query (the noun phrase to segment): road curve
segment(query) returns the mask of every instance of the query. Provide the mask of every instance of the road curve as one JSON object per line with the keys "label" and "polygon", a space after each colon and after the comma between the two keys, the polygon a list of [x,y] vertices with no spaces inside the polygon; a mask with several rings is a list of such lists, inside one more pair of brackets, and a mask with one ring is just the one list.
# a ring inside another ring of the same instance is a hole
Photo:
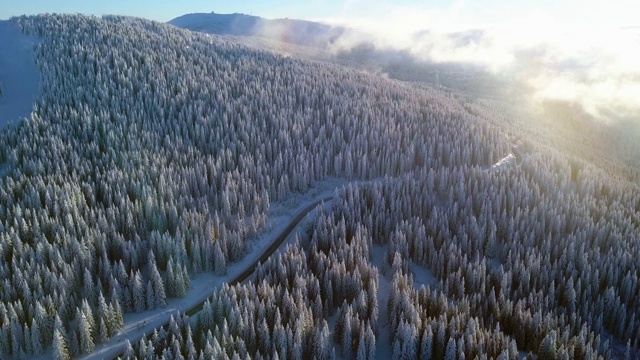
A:
{"label": "road curve", "polygon": [[[288,226],[279,234],[273,242],[263,253],[257,260],[252,263],[240,274],[228,282],[229,285],[235,285],[244,281],[252,274],[259,263],[264,263],[273,253],[286,239],[291,233],[310,211],[312,211],[319,204],[323,202],[327,202],[333,199],[333,196],[329,196],[316,201],[300,211],[290,222]],[[195,314],[201,310],[205,302],[201,302],[185,311],[186,315],[191,316]]]}
{"label": "road curve", "polygon": [[[314,202],[298,212],[283,231],[278,235],[268,248],[267,247],[261,256],[247,267],[243,272],[227,282],[230,285],[234,285],[242,282],[248,278],[252,274],[259,263],[264,263],[279,247],[288,237],[291,233],[304,218],[311,211],[319,204],[333,200],[333,196],[328,196]],[[185,312],[188,316],[192,316],[202,310],[205,300],[189,308]],[[123,354],[124,349],[112,358],[112,359],[116,359]],[[140,338],[132,339],[131,344],[134,345],[138,342]],[[161,325],[163,327],[168,328],[168,321]],[[148,339],[151,335],[147,335]]]}

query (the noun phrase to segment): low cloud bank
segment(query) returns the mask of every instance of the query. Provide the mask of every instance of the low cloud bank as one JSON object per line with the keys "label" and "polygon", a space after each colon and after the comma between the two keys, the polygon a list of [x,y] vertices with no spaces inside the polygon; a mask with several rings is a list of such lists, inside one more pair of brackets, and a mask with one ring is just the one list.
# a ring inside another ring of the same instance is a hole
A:
{"label": "low cloud bank", "polygon": [[587,26],[578,24],[568,25],[548,25],[543,17],[504,22],[497,25],[456,30],[455,25],[430,28],[429,19],[435,17],[408,11],[377,20],[371,19],[328,19],[331,23],[344,25],[356,30],[345,33],[333,43],[332,50],[338,54],[376,49],[379,53],[395,52],[413,60],[439,64],[461,64],[483,69],[504,80],[514,81],[521,86],[530,90],[532,101],[557,100],[578,103],[591,115],[604,119],[624,118],[640,120],[640,53],[640,27]]}

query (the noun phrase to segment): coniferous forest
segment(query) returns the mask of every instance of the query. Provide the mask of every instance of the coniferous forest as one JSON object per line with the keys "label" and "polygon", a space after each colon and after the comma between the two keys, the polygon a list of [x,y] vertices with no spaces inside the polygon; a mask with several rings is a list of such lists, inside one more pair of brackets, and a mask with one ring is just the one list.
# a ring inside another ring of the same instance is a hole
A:
{"label": "coniferous forest", "polygon": [[[585,120],[587,130],[555,123],[552,131],[538,129],[510,111],[482,101],[466,101],[454,91],[390,79],[328,62],[305,59],[252,48],[228,38],[192,32],[161,23],[121,16],[43,15],[11,19],[27,34],[40,40],[33,53],[41,84],[31,117],[0,131],[0,358],[25,359],[35,357],[69,359],[85,355],[120,336],[126,313],[151,312],[188,293],[193,276],[205,272],[226,275],[228,265],[242,260],[257,237],[265,231],[270,208],[328,178],[340,179],[330,205],[319,206],[298,237],[257,267],[251,280],[211,289],[211,296],[194,316],[176,312],[167,325],[136,341],[125,340],[121,359],[503,359],[640,359],[640,194],[638,169],[620,170],[623,159],[595,155],[587,131],[603,126]],[[554,107],[555,118],[579,116]],[[510,161],[492,167],[511,152]],[[583,131],[577,141],[570,131]]]}

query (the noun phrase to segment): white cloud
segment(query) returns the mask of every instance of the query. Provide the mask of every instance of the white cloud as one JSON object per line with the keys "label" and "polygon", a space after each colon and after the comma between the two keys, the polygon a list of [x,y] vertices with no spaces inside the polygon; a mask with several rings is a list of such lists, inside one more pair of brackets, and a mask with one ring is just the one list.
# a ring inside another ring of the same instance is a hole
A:
{"label": "white cloud", "polygon": [[[553,98],[578,102],[590,113],[598,115],[601,109],[623,109],[627,111],[640,110],[640,28],[625,28],[635,17],[636,12],[630,10],[637,5],[622,10],[614,4],[591,0],[584,1],[570,0],[561,4],[549,3],[551,10],[540,7],[529,6],[522,9],[511,7],[488,9],[473,8],[466,1],[455,1],[450,6],[439,8],[427,6],[394,6],[386,2],[385,16],[360,16],[323,19],[327,22],[345,24],[362,32],[343,37],[335,46],[339,49],[347,49],[364,39],[373,43],[378,47],[404,50],[418,57],[429,61],[470,63],[481,66],[495,73],[506,73],[533,88],[535,99]],[[614,0],[623,5],[627,0]],[[478,15],[469,12],[477,9]]]}

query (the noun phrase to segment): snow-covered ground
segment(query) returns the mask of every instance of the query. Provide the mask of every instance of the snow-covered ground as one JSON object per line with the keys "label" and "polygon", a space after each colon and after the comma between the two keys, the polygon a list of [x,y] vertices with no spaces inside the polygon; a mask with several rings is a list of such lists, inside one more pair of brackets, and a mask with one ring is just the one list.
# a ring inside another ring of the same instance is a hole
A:
{"label": "snow-covered ground", "polygon": [[425,287],[429,285],[432,289],[438,285],[438,281],[433,274],[430,269],[427,268],[414,263],[412,260],[409,265],[409,269],[413,275],[413,285],[416,290],[420,289],[420,287],[424,285]]}
{"label": "snow-covered ground", "polygon": [[[185,297],[177,299],[168,299],[166,308],[138,313],[127,313],[124,317],[125,324],[122,330],[107,343],[97,345],[93,353],[80,357],[80,359],[112,359],[123,351],[126,343],[127,338],[134,345],[143,335],[152,333],[153,329],[162,325],[173,315],[178,312],[182,312],[203,301],[212,295],[214,289],[229,281],[239,275],[251,264],[258,259],[274,240],[287,226],[297,213],[311,204],[334,193],[335,189],[346,182],[342,179],[330,179],[317,183],[306,193],[293,195],[282,203],[271,205],[270,214],[266,227],[266,231],[253,242],[248,254],[241,261],[229,264],[227,274],[223,276],[217,276],[212,273],[203,273],[191,278],[190,289]],[[295,238],[295,234],[302,228],[307,221],[303,220],[284,243],[280,246],[280,250]],[[40,359],[48,359],[52,356],[49,350],[46,355],[40,357]],[[314,214],[317,210],[312,210],[309,214]]]}
{"label": "snow-covered ground", "polygon": [[[289,245],[296,243],[297,241],[304,246],[308,245],[310,240],[306,232],[306,231],[318,214],[318,205],[315,209],[310,211],[305,217],[288,236],[285,241],[282,242],[276,251],[272,255],[279,253],[283,253]],[[330,196],[333,192],[329,191],[325,191],[316,196],[313,201],[320,199],[326,196]],[[323,203],[322,207],[326,212],[332,205],[331,200]],[[241,283],[244,283],[255,280],[255,272],[244,281]],[[310,202],[306,200],[305,204],[309,204]]]}
{"label": "snow-covered ground", "polygon": [[495,171],[503,169],[509,166],[517,164],[516,163],[516,156],[511,153],[499,161],[492,165],[490,169],[491,171]]}
{"label": "snow-covered ground", "polygon": [[15,122],[24,117],[28,118],[32,110],[34,100],[39,88],[39,76],[33,56],[33,48],[38,43],[37,39],[23,34],[16,23],[9,21],[0,21],[0,85],[1,89],[0,104],[0,130],[10,123]]}

